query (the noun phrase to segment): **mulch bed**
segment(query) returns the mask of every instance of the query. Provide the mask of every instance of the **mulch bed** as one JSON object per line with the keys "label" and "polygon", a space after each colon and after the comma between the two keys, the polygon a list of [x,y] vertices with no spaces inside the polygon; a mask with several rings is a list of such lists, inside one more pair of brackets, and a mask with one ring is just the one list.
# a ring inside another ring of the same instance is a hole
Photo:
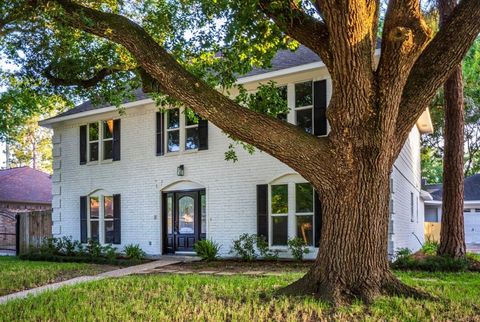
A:
{"label": "mulch bed", "polygon": [[169,265],[161,268],[166,269],[170,269],[178,271],[191,271],[195,272],[208,271],[220,271],[236,273],[255,272],[255,271],[264,272],[276,272],[280,273],[289,272],[298,272],[300,273],[307,272],[309,268],[313,265],[313,261],[306,261],[298,262],[285,260],[273,261],[258,260],[250,262],[246,262],[238,260],[231,260],[228,259],[224,260],[220,260],[208,262],[207,261],[185,262]]}

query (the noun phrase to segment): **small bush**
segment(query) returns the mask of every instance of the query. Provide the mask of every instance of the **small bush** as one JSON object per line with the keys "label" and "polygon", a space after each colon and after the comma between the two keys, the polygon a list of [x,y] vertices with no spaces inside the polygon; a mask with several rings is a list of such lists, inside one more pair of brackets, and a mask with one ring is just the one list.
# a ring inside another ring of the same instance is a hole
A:
{"label": "small bush", "polygon": [[102,247],[98,241],[91,239],[89,239],[87,244],[86,247],[86,251],[89,256],[94,257],[100,257],[102,254]]}
{"label": "small bush", "polygon": [[438,242],[433,240],[427,239],[427,240],[422,246],[421,250],[424,254],[429,255],[436,255],[439,247],[439,243]]}
{"label": "small bush", "polygon": [[288,247],[290,250],[294,259],[298,261],[304,260],[303,259],[304,254],[308,254],[310,252],[309,251],[308,247],[303,239],[298,237],[297,237],[290,239],[287,243]]}
{"label": "small bush", "polygon": [[217,243],[211,240],[200,240],[194,244],[194,250],[196,251],[197,255],[201,257],[203,260],[210,261],[216,260],[218,258],[218,254],[221,248],[221,246]]}
{"label": "small bush", "polygon": [[146,255],[144,251],[140,248],[139,244],[129,244],[124,247],[124,252],[127,257],[131,259],[140,260],[144,259]]}
{"label": "small bush", "polygon": [[37,252],[30,252],[28,253],[22,254],[18,257],[23,260],[36,261],[44,261],[55,262],[68,263],[66,262],[83,263],[106,264],[110,265],[123,266],[129,266],[143,263],[139,260],[120,258],[109,259],[105,257],[96,257],[98,258],[87,256],[66,256],[47,254],[41,254]]}
{"label": "small bush", "polygon": [[103,257],[104,255],[107,259],[112,260],[118,257],[118,255],[117,248],[109,244],[103,246],[101,252],[102,250]]}
{"label": "small bush", "polygon": [[256,259],[257,255],[255,251],[256,235],[250,235],[246,233],[239,236],[239,239],[233,241],[233,245],[230,253],[235,254],[245,261],[252,261]]}
{"label": "small bush", "polygon": [[444,272],[459,272],[468,270],[470,267],[470,261],[467,259],[456,259],[449,257],[445,256],[441,256],[431,255],[421,258],[416,258],[412,255],[406,256],[398,257],[396,261],[392,263],[391,267],[395,269],[412,270],[417,270],[433,272],[443,271]]}
{"label": "small bush", "polygon": [[43,239],[41,244],[39,248],[39,252],[44,254],[48,254],[57,255],[62,253],[62,244],[61,239],[53,237],[47,237]]}
{"label": "small bush", "polygon": [[265,237],[263,236],[257,236],[256,241],[256,245],[261,257],[267,260],[278,260],[279,255],[278,254],[278,250],[273,250],[275,251],[270,250],[269,247],[268,243]]}

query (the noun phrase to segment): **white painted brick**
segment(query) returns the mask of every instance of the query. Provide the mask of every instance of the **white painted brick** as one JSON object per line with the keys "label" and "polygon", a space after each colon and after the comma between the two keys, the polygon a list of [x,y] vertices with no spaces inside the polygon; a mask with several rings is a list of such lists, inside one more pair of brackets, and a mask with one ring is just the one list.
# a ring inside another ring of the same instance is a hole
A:
{"label": "white painted brick", "polygon": [[53,169],[56,170],[60,170],[61,168],[61,159],[56,159],[54,160],[53,161]]}
{"label": "white painted brick", "polygon": [[61,193],[61,186],[57,184],[56,184],[52,186],[52,195],[60,195]]}
{"label": "white painted brick", "polygon": [[61,146],[58,144],[54,144],[53,147],[53,151],[52,153],[53,157],[60,157],[61,155]]}
{"label": "white painted brick", "polygon": [[53,135],[52,142],[54,144],[60,144],[61,142],[61,135],[60,133],[56,133]]}

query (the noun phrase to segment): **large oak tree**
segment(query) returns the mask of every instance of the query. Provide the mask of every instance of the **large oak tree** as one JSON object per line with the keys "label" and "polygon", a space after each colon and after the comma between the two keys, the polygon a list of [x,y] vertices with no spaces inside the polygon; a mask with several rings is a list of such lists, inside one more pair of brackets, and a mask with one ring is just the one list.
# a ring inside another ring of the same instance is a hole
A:
{"label": "large oak tree", "polygon": [[[23,66],[20,77],[37,80],[34,85],[40,91],[57,91],[51,84],[61,88],[70,96],[69,85],[103,92],[109,100],[117,103],[128,90],[140,83],[145,91],[165,95],[188,106],[233,137],[265,151],[296,170],[319,191],[323,213],[320,246],[315,264],[304,277],[281,291],[286,294],[311,294],[336,303],[350,302],[354,297],[369,301],[381,294],[423,295],[403,284],[390,272],[387,257],[387,237],[389,194],[389,177],[392,166],[417,119],[429,104],[438,89],[457,66],[480,31],[480,0],[462,0],[434,38],[425,23],[418,0],[390,0],[383,16],[380,59],[377,65],[375,54],[381,9],[381,0],[216,0],[186,0],[182,1],[150,0],[130,2],[77,0],[12,0],[1,5],[0,30],[4,40],[3,50]],[[241,106],[217,89],[231,87],[236,76],[254,66],[265,66],[278,48],[294,47],[298,41],[319,55],[330,72],[333,91],[327,114],[331,130],[328,136],[319,138],[269,116]]]}

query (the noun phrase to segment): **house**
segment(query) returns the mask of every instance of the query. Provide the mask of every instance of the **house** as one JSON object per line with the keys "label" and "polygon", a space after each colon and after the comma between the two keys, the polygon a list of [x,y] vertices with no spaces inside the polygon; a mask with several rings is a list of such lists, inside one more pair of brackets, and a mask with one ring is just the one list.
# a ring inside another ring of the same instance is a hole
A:
{"label": "house", "polygon": [[[95,106],[87,102],[53,118],[41,122],[42,125],[53,129],[53,233],[58,236],[71,236],[84,242],[89,238],[105,243],[113,243],[121,249],[125,244],[137,243],[150,255],[192,252],[194,242],[208,237],[221,245],[221,255],[227,257],[233,240],[243,233],[265,235],[271,248],[280,250],[282,256],[289,256],[286,246],[288,238],[302,237],[311,248],[310,257],[315,257],[320,234],[321,210],[311,185],[292,169],[269,155],[258,151],[252,155],[239,148],[237,163],[225,161],[225,154],[231,141],[220,129],[207,121],[193,119],[181,108],[171,108],[162,114],[149,97],[137,90],[136,100],[123,103],[125,114],[120,115],[115,107],[107,105]],[[276,82],[286,99],[291,112],[283,118],[315,135],[328,135],[328,126],[325,113],[331,93],[331,82],[326,67],[315,54],[305,47],[300,47],[296,52],[280,51],[272,61],[272,69],[255,70],[237,80],[249,91],[254,91],[260,84],[272,80]],[[392,170],[391,183],[392,187],[391,216],[389,234],[389,251],[392,256],[396,248],[418,249],[423,241],[423,201],[420,197],[420,133],[431,131],[432,124],[427,110],[419,119]]]}
{"label": "house", "polygon": [[[465,236],[465,241],[469,250],[480,250],[480,174],[476,174],[464,179],[464,214]],[[430,223],[441,223],[442,211],[442,198],[443,190],[441,185],[430,185],[426,187],[431,190],[432,200],[425,201],[425,222]]]}
{"label": "house", "polygon": [[50,175],[46,173],[27,167],[20,167],[0,170],[0,251],[15,250],[16,219],[15,217],[17,213],[24,212],[31,210],[47,210],[51,209],[52,197],[52,185]]}

